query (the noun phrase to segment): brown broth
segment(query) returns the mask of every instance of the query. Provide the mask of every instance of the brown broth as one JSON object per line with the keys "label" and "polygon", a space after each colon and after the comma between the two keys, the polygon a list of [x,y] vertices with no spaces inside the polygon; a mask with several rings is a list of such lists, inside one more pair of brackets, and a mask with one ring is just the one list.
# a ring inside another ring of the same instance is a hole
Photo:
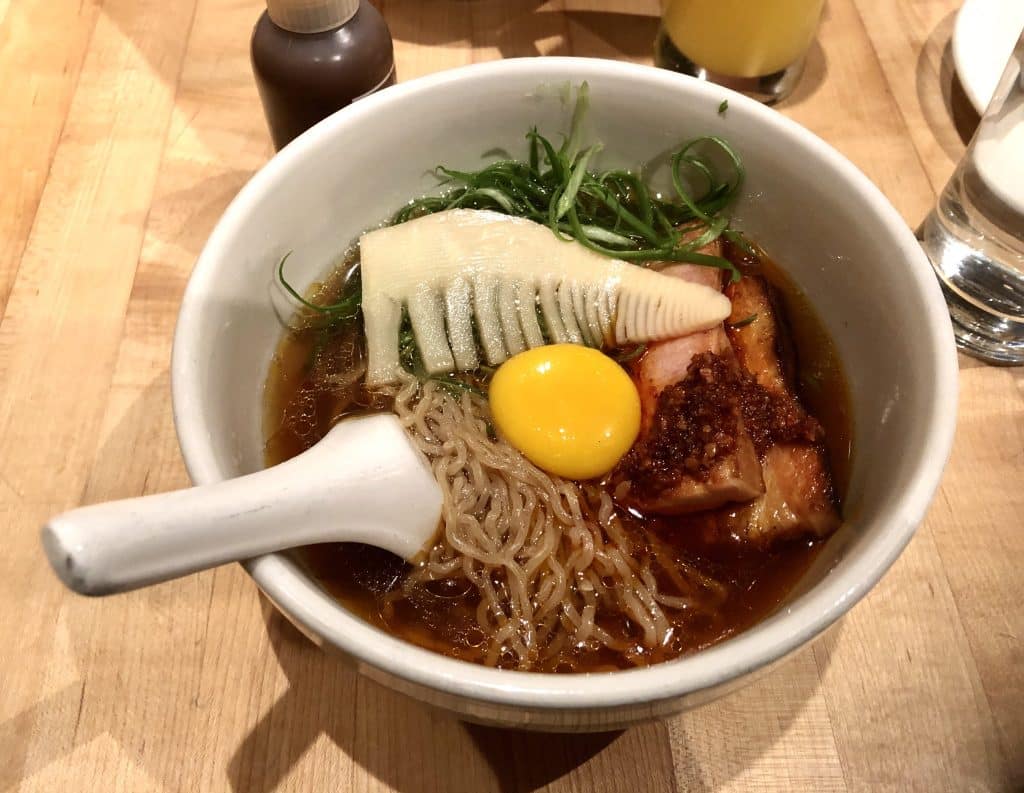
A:
{"label": "brown broth", "polygon": [[[644,552],[657,551],[724,584],[729,596],[710,614],[667,612],[674,623],[669,642],[656,648],[644,648],[638,640],[628,655],[608,650],[564,650],[535,669],[539,671],[592,672],[660,662],[705,648],[756,624],[778,608],[814,560],[822,541],[796,542],[768,549],[717,537],[705,528],[706,515],[638,518],[622,510],[620,517],[633,538],[644,538]],[[475,591],[450,591],[451,583],[438,582],[407,597],[394,596],[408,566],[401,560],[385,551],[357,544],[327,544],[298,549],[294,556],[336,600],[371,624],[415,644],[452,657],[481,663],[487,645],[475,617],[477,602]],[[280,343],[269,373],[265,395],[266,465],[277,464],[311,447],[342,415],[389,407],[362,389],[361,380],[349,388],[325,390],[321,386],[325,371],[334,372],[363,360],[361,328],[357,322],[342,323],[325,342],[316,316],[305,327],[288,332]],[[835,485],[841,497],[845,492],[850,466],[851,423],[846,384],[834,346],[806,298],[779,267],[762,254],[755,259],[730,250],[729,255],[742,267],[755,267],[780,291],[796,352],[800,399],[824,426]],[[350,255],[323,285],[311,291],[310,299],[322,304],[336,300],[354,268],[355,258]],[[621,617],[602,621],[601,626],[619,639],[637,639],[637,628]],[[658,581],[661,592],[673,594],[671,582]]]}
{"label": "brown broth", "polygon": [[760,270],[781,295],[788,331],[796,349],[798,396],[805,407],[825,428],[825,441],[834,483],[841,500],[845,497],[852,463],[852,417],[847,383],[835,345],[807,297],[792,281],[786,272],[762,252],[759,256]]}

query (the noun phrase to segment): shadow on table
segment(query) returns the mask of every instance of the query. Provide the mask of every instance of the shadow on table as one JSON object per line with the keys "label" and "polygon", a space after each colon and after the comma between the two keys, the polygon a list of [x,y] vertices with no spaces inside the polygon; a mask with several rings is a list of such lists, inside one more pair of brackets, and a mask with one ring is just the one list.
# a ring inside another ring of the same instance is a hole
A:
{"label": "shadow on table", "polygon": [[[459,45],[464,48],[496,48],[503,58],[547,54],[573,54],[586,57],[642,58],[651,56],[659,17],[636,12],[629,0],[619,0],[616,10],[552,10],[545,8],[545,0],[402,0],[376,0],[396,41],[427,45]],[[168,46],[179,46],[148,25],[147,7],[136,3],[117,2],[105,4],[102,11],[135,45],[138,51],[165,83],[176,86],[181,67],[176,57],[169,57]],[[249,28],[240,28],[231,49],[224,57],[247,57]],[[191,6],[184,4],[171,10],[173,27],[181,32],[189,23]],[[216,86],[218,93],[237,94],[235,79],[252,80],[246,72],[231,72],[232,85]],[[254,6],[244,14],[244,23],[250,26],[255,23],[259,10]],[[223,70],[215,69],[203,78],[208,80],[226,79]],[[242,14],[238,8],[229,14]]]}
{"label": "shadow on table", "polygon": [[651,56],[659,17],[634,12],[625,0],[620,3],[621,10],[600,11],[546,10],[544,0],[434,0],[430,4],[417,0],[387,0],[381,6],[393,36],[398,41],[431,45],[462,43],[468,48],[496,48],[504,58],[543,55],[575,55],[585,57],[623,57],[635,59]]}
{"label": "shadow on table", "polygon": [[[112,599],[65,597],[58,579],[51,572],[40,545],[26,572],[25,586],[42,602],[60,603],[60,608],[45,617],[59,623],[49,664],[40,681],[40,698],[0,723],[0,793],[14,789],[62,761],[68,764],[68,757],[102,736],[110,736],[115,752],[134,759],[159,789],[181,789],[183,766],[188,760],[168,765],[159,761],[159,746],[147,728],[146,708],[156,694],[180,681],[174,675],[188,661],[159,655],[156,644],[124,641],[126,636],[136,637],[170,621],[183,600],[176,593],[199,591],[196,577]],[[180,468],[180,462],[154,456],[152,449],[169,448],[164,431],[172,434],[168,370],[157,373],[131,403],[98,452],[81,503],[140,495],[152,469],[168,463]],[[13,633],[0,634],[5,641],[16,641],[13,663],[28,663],[19,655],[30,634],[44,632],[38,625],[17,623]],[[6,707],[17,699],[4,700],[4,672],[0,669],[0,700]],[[89,339],[68,338],[68,343],[81,343],[84,354],[88,354]],[[174,725],[168,725],[164,739],[175,741]],[[137,452],[142,447],[150,451],[145,459]],[[36,778],[35,785],[45,787],[46,782]],[[183,647],[184,656],[194,645]],[[8,692],[17,697],[27,692]]]}
{"label": "shadow on table", "polygon": [[[970,140],[979,123],[980,118],[967,96],[955,70],[952,53],[951,38],[957,12],[951,12],[934,28],[920,52],[916,66],[916,91],[922,114],[935,139],[953,163],[957,163],[963,155],[964,147]],[[929,52],[941,51],[937,86],[934,70],[930,64]]]}
{"label": "shadow on table", "polygon": [[[263,6],[246,3],[203,4],[193,0],[163,4],[125,0],[81,0],[99,6],[100,19],[130,43],[135,53],[119,52],[134,71],[143,61],[156,79],[166,86],[174,101],[172,112],[178,115],[178,122],[171,120],[164,154],[173,153],[178,141],[174,134],[185,139],[189,158],[203,157],[207,162],[237,164],[241,153],[249,153],[249,161],[258,166],[273,154],[249,61],[249,36]],[[114,117],[119,111],[118,92],[112,92],[107,104],[93,110]]]}
{"label": "shadow on table", "polygon": [[782,110],[794,107],[801,104],[811,98],[826,81],[828,74],[828,67],[827,58],[824,50],[817,39],[814,39],[806,56],[804,70],[792,93],[776,105],[776,109]]}
{"label": "shadow on table", "polygon": [[[276,789],[312,746],[326,738],[373,776],[400,793],[427,791],[523,793],[543,789],[588,789],[611,774],[627,774],[632,793],[676,788],[666,722],[657,722],[622,731],[591,734],[544,734],[466,724],[361,677],[345,662],[314,647],[264,599],[264,615],[269,641],[288,681],[288,688],[240,743],[226,770],[231,786],[237,793],[267,793]],[[730,773],[739,774],[772,746],[763,729],[746,719],[730,722],[720,745],[736,758],[737,747],[743,747],[738,760],[730,765]],[[817,688],[818,675],[813,682],[779,699],[776,714],[780,734],[784,734]],[[700,768],[677,769],[698,781],[703,777]],[[645,774],[633,771],[635,764],[651,762]],[[710,790],[699,786],[690,790]]]}

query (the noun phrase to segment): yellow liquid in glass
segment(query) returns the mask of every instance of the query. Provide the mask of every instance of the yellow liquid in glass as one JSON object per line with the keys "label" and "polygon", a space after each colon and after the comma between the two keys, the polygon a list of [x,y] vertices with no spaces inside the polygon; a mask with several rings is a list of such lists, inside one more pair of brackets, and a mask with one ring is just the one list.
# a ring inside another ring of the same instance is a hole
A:
{"label": "yellow liquid in glass", "polygon": [[662,0],[663,11],[662,24],[671,41],[681,53],[699,66],[712,72],[734,77],[758,77],[778,72],[796,62],[809,48],[816,31],[824,0]]}

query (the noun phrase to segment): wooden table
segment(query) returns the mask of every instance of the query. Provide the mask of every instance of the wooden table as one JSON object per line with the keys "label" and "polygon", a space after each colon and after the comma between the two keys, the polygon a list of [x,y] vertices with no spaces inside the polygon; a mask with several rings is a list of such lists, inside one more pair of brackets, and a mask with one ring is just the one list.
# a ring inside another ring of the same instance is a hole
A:
{"label": "wooden table", "polygon": [[[237,565],[103,602],[66,595],[46,566],[36,536],[46,517],[77,504],[172,489],[188,484],[172,429],[168,373],[171,336],[182,290],[201,246],[228,201],[271,154],[248,63],[247,40],[260,0],[0,0],[0,762],[0,791],[268,791],[272,790],[559,791],[1021,790],[1024,785],[1024,373],[961,359],[960,429],[943,485],[917,538],[874,592],[825,637],[755,685],[695,712],[614,735],[532,736],[464,725],[359,679],[308,643],[265,606]],[[952,74],[949,41],[957,0],[831,0],[799,91],[780,108],[841,149],[881,187],[912,226],[922,220],[977,122]],[[532,54],[569,54],[648,61],[656,25],[657,0],[427,0],[386,0],[381,5],[394,34],[400,79],[480,60]]]}

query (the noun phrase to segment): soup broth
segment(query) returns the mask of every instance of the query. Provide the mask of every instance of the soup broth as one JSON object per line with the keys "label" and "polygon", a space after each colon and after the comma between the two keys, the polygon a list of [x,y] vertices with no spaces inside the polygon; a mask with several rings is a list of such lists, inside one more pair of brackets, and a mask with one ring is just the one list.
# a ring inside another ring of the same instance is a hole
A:
{"label": "soup broth", "polygon": [[[776,610],[809,566],[821,547],[821,540],[800,540],[764,547],[714,533],[711,528],[716,511],[676,516],[647,515],[617,506],[617,517],[634,546],[634,558],[657,560],[657,589],[671,604],[685,595],[693,605],[664,609],[671,626],[663,641],[653,648],[642,641],[640,627],[622,614],[597,614],[595,625],[613,639],[614,646],[569,642],[537,659],[529,668],[547,672],[589,672],[626,668],[663,661],[700,650],[748,628]],[[294,556],[333,597],[358,616],[391,634],[431,650],[467,661],[522,668],[521,658],[494,648],[479,623],[480,594],[466,579],[450,578],[403,587],[413,567],[385,551],[358,544],[328,544],[297,549]],[[281,341],[269,373],[265,397],[266,465],[273,465],[297,455],[317,442],[339,418],[362,412],[390,410],[392,398],[364,389],[365,343],[359,318],[326,325],[316,315],[302,317]],[[809,303],[779,267],[760,251],[751,254],[727,243],[726,254],[743,272],[762,274],[781,296],[796,356],[799,395],[810,412],[822,423],[837,490],[842,495],[849,472],[851,425],[845,381],[833,345]],[[309,297],[322,306],[336,300],[358,275],[358,261],[354,252]],[[673,581],[674,569],[685,570],[687,582]],[[486,373],[477,382],[486,388]]]}

